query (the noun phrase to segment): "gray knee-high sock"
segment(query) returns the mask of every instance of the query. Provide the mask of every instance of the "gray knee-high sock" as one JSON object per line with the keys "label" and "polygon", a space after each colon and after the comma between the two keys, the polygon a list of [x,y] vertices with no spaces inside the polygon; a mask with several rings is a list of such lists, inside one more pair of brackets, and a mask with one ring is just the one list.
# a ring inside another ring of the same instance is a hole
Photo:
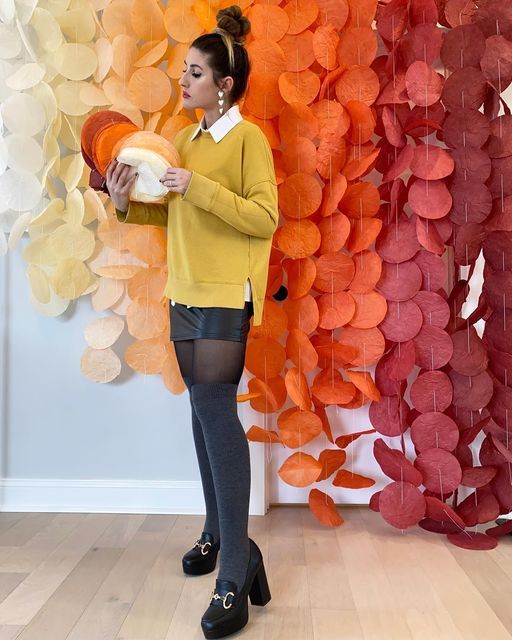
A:
{"label": "gray knee-high sock", "polygon": [[196,413],[191,394],[191,388],[193,384],[191,378],[183,377],[185,383],[190,393],[190,398],[193,435],[198,462],[202,483],[202,487],[206,508],[206,518],[204,523],[203,530],[212,534],[216,543],[219,539],[220,533],[219,526],[217,504],[213,479],[202,427],[201,423]]}
{"label": "gray knee-high sock", "polygon": [[192,397],[196,412],[202,424],[216,491],[221,541],[221,558],[218,579],[233,580],[241,589],[246,577],[250,548],[248,534],[248,523],[250,488],[250,455],[246,434],[238,416],[236,398],[238,385],[227,383],[195,383],[192,388]]}

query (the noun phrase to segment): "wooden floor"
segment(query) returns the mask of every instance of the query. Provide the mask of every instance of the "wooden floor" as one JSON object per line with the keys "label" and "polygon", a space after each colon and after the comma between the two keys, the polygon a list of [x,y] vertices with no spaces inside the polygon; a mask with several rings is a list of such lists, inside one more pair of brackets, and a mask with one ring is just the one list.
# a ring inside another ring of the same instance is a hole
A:
{"label": "wooden floor", "polygon": [[[512,637],[512,536],[504,537],[493,551],[465,551],[446,542],[442,536],[416,528],[403,534],[384,523],[379,515],[364,507],[341,508],[345,523],[337,529],[326,529],[313,518],[307,507],[272,507],[266,516],[250,516],[249,533],[262,549],[272,600],[263,608],[250,605],[248,625],[229,638],[268,640],[338,640],[353,639],[498,640]],[[188,640],[204,638],[199,620],[207,607],[217,572],[202,576],[184,576],[180,559],[200,534],[204,516],[47,513],[0,513],[0,640]]]}

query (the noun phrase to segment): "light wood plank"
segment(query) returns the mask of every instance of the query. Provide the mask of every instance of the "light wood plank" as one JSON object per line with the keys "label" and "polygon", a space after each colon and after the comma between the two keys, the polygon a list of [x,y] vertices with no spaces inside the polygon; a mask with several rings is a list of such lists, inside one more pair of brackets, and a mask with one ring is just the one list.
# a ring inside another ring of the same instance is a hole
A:
{"label": "light wood plank", "polygon": [[147,516],[145,521],[136,533],[84,611],[82,615],[67,637],[70,640],[103,640],[115,638],[135,599],[148,573],[155,562],[175,520],[163,515],[157,514]]}
{"label": "light wood plank", "polygon": [[0,625],[0,640],[15,640],[21,631],[23,630],[23,626],[11,625]]}
{"label": "light wood plank", "polygon": [[95,546],[88,551],[68,576],[49,598],[45,604],[23,630],[16,640],[66,640],[71,630],[75,625],[109,573],[118,561],[123,552],[122,548],[103,548]]}
{"label": "light wood plank", "polygon": [[32,572],[0,605],[0,624],[27,625],[78,563],[114,516],[110,514],[89,514],[81,523],[79,528],[74,528],[70,535],[38,566]]}
{"label": "light wood plank", "polygon": [[86,514],[68,513],[54,515],[53,519],[35,533],[22,545],[9,547],[11,552],[4,555],[0,563],[0,571],[11,572],[30,573],[44,561],[86,518]]}
{"label": "light wood plank", "polygon": [[396,640],[409,640],[413,637],[408,626],[401,613],[399,606],[393,593],[392,583],[386,572],[386,567],[373,543],[371,532],[367,529],[358,509],[344,509],[343,514],[345,521],[343,526],[336,529],[336,531],[344,562],[347,569],[347,574],[357,612],[358,612],[364,639],[382,640],[383,629],[389,638]]}

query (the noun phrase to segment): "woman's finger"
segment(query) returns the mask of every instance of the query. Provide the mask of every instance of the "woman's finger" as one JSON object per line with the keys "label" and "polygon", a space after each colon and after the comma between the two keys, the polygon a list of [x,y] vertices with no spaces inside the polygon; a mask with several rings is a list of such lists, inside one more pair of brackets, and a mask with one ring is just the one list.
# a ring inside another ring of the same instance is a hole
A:
{"label": "woman's finger", "polygon": [[133,167],[132,166],[127,164],[123,164],[122,171],[120,175],[121,180],[125,183],[133,169]]}
{"label": "woman's finger", "polygon": [[118,184],[120,176],[122,173],[124,165],[123,163],[117,162],[115,167],[112,173],[112,178],[114,182],[114,184]]}
{"label": "woman's finger", "polygon": [[123,193],[125,194],[129,194],[138,175],[139,174],[135,173],[128,179],[123,188]]}
{"label": "woman's finger", "polygon": [[136,178],[138,173],[136,167],[130,167],[129,171],[128,171],[124,177],[126,185],[127,184],[131,184],[132,183],[134,178]]}
{"label": "woman's finger", "polygon": [[106,177],[107,179],[111,179],[112,173],[116,165],[117,161],[116,159],[113,159],[109,164],[107,168]]}

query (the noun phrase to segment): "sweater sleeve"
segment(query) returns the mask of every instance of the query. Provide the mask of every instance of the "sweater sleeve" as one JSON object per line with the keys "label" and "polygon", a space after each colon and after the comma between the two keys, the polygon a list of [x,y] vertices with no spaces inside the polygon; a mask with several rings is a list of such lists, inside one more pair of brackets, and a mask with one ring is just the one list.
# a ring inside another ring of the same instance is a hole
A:
{"label": "sweater sleeve", "polygon": [[278,193],[270,145],[263,132],[258,130],[244,146],[242,173],[243,173],[243,194],[239,195],[218,182],[194,171],[186,191],[180,198],[216,215],[225,222],[246,234],[264,238],[268,238],[272,236],[279,223],[278,200]]}
{"label": "sweater sleeve", "polygon": [[166,227],[168,222],[168,202],[164,203],[146,203],[135,201],[129,201],[128,211],[122,211],[116,208],[116,214],[118,221],[128,223],[144,225],[153,225]]}

